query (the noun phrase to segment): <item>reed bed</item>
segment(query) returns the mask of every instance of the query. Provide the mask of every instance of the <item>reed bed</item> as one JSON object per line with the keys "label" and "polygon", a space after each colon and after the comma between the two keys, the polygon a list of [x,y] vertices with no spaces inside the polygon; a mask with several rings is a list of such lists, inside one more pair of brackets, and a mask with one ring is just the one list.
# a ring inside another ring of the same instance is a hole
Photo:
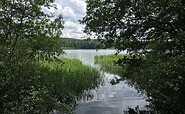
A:
{"label": "reed bed", "polygon": [[[62,104],[63,110],[67,110],[66,112],[72,111],[75,105],[76,105],[76,101],[82,98],[83,97],[89,99],[87,96],[93,97],[91,96],[93,95],[87,95],[88,91],[92,89],[97,88],[101,82],[101,79],[99,71],[96,70],[96,69],[86,65],[82,64],[82,62],[81,61],[77,59],[73,59],[61,57],[58,58],[60,59],[56,61],[54,60],[49,62],[43,60],[39,62],[40,67],[41,65],[42,70],[41,72],[45,71],[44,75],[41,76],[40,81],[42,83],[46,83],[47,81],[47,88],[51,88],[49,90],[52,94],[54,93],[57,97],[57,98]],[[66,111],[61,111],[64,112]]]}
{"label": "reed bed", "polygon": [[120,66],[117,64],[116,63],[117,61],[125,56],[129,56],[125,54],[119,54],[117,55],[113,54],[109,54],[111,55],[107,55],[95,56],[95,62],[96,64],[100,64],[101,66],[101,70],[105,71],[106,72],[121,76],[123,75],[121,74],[123,74],[125,70],[124,67]]}

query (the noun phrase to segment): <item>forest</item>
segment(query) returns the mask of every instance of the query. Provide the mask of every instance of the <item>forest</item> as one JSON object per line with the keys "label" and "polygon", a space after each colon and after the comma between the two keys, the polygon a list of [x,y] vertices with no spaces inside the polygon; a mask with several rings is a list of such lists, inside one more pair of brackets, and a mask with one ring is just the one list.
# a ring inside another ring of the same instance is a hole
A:
{"label": "forest", "polygon": [[102,44],[96,39],[88,39],[90,38],[85,39],[81,39],[67,38],[61,38],[62,48],[63,49],[102,49],[106,47]]}

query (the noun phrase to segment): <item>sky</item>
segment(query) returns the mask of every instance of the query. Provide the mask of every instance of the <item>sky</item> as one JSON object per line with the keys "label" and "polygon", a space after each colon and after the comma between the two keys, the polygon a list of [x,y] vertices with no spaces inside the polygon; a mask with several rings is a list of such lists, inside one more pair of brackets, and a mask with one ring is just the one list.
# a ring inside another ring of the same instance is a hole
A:
{"label": "sky", "polygon": [[55,4],[57,5],[57,10],[54,10],[54,13],[57,15],[62,14],[64,22],[64,30],[61,32],[63,33],[62,37],[73,38],[78,38],[78,39],[82,37],[83,37],[87,36],[83,33],[83,30],[85,26],[85,25],[80,24],[78,20],[80,20],[85,16],[86,12],[86,5],[85,0],[55,0]]}

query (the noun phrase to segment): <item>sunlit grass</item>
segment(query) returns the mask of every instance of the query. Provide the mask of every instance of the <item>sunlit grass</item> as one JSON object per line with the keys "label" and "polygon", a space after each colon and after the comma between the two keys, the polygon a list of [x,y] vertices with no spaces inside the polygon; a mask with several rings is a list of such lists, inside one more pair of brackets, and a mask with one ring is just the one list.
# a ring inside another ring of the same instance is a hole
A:
{"label": "sunlit grass", "polygon": [[[96,69],[86,65],[82,64],[82,62],[81,61],[77,59],[73,59],[61,57],[59,57],[59,62],[58,60],[56,61],[54,60],[49,62],[47,61],[41,60],[39,63],[39,67],[40,65],[42,69],[41,73],[42,72],[40,80],[41,80],[41,83],[46,83],[47,88],[49,88],[49,91],[56,96],[52,96],[54,97],[57,97],[62,105],[63,109],[61,110],[70,110],[72,111],[76,103],[76,101],[84,97],[84,98],[91,99],[86,96],[88,90],[98,87],[100,82],[101,82],[100,73]],[[45,72],[44,74],[42,73]]]}
{"label": "sunlit grass", "polygon": [[48,68],[49,68],[50,71],[55,71],[55,74],[56,72],[58,76],[62,78],[62,82],[64,85],[68,90],[72,90],[75,93],[79,93],[85,90],[92,89],[90,88],[94,88],[98,85],[100,76],[99,72],[94,68],[91,67],[87,65],[81,64],[83,63],[79,60],[77,59],[73,59],[61,57],[59,59],[62,61],[54,61],[50,62],[44,61],[40,61],[40,64],[45,67]]}
{"label": "sunlit grass", "polygon": [[115,74],[121,76],[123,73],[125,69],[117,64],[116,63],[117,61],[125,56],[129,56],[128,55],[122,54],[114,55],[116,54],[110,54],[112,55],[107,55],[95,56],[95,62],[96,64],[100,64],[101,66],[101,70],[105,71],[109,73]]}

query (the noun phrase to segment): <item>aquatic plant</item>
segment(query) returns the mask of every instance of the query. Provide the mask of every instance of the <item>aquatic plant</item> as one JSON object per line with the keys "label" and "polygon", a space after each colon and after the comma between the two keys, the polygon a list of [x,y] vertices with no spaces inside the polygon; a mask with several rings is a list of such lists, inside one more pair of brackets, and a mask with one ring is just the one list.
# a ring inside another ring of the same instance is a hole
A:
{"label": "aquatic plant", "polygon": [[82,64],[83,63],[79,60],[77,59],[73,59],[61,57],[59,59],[63,62],[55,61],[50,62],[46,61],[40,61],[39,64],[40,65],[44,68],[45,72],[45,75],[41,77],[41,84],[43,81],[43,83],[47,82],[47,86],[51,88],[49,91],[55,94],[59,97],[58,99],[62,105],[58,110],[64,111],[64,113],[66,109],[68,109],[67,112],[73,111],[73,109],[77,103],[75,102],[83,97],[90,99],[86,97],[92,95],[87,95],[87,91],[88,91],[91,89],[98,87],[98,86],[101,81],[100,75],[98,71],[96,69],[86,65]]}
{"label": "aquatic plant", "polygon": [[125,56],[128,56],[125,54],[119,54],[117,55],[113,54],[109,54],[111,55],[107,55],[95,56],[95,62],[96,64],[100,64],[101,66],[101,70],[105,71],[106,72],[121,76],[122,76],[124,71],[125,71],[124,67],[120,66],[117,64],[116,63],[117,61]]}

